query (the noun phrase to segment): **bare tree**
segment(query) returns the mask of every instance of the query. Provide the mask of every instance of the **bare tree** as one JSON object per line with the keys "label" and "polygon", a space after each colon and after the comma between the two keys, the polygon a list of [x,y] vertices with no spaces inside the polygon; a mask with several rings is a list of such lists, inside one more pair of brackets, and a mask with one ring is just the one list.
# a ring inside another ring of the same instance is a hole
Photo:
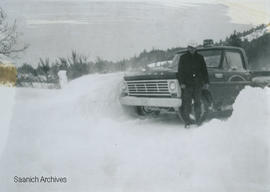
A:
{"label": "bare tree", "polygon": [[6,55],[7,56],[11,56],[11,54],[20,52],[25,50],[28,46],[29,45],[24,45],[20,47],[18,47],[18,42],[17,42],[19,34],[18,33],[16,27],[16,20],[11,24],[9,23],[7,19],[7,15],[1,7],[0,8],[0,54]]}

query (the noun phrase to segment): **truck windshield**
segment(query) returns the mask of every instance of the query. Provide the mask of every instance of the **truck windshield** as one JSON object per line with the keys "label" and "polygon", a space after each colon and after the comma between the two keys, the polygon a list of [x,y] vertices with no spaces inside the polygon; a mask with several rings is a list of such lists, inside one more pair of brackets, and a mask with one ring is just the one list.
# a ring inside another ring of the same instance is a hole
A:
{"label": "truck windshield", "polygon": [[218,68],[220,65],[221,58],[222,52],[221,50],[201,50],[203,51],[198,51],[199,54],[203,55],[206,63],[207,67],[212,68]]}
{"label": "truck windshield", "polygon": [[[208,68],[218,68],[220,65],[221,58],[222,52],[221,50],[199,50],[198,53],[204,56],[205,61]],[[187,52],[181,52],[183,53],[176,54],[173,59],[171,67],[173,69],[177,72],[179,60],[181,56],[182,55]]]}

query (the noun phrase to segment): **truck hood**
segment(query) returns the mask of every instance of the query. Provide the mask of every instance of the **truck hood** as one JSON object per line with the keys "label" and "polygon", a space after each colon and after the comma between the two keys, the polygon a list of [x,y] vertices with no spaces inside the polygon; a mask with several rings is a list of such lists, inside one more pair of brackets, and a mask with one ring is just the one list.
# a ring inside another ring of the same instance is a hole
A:
{"label": "truck hood", "polygon": [[152,71],[140,72],[127,74],[124,76],[124,80],[128,80],[126,81],[133,80],[147,80],[164,79],[176,79],[177,72],[170,70],[154,70],[156,71]]}

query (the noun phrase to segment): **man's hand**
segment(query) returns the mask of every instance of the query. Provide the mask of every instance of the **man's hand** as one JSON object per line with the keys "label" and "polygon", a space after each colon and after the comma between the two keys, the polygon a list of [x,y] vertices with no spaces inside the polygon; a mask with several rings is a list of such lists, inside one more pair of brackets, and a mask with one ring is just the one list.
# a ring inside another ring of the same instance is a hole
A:
{"label": "man's hand", "polygon": [[186,86],[185,84],[181,84],[180,86],[183,90],[184,88],[185,90]]}
{"label": "man's hand", "polygon": [[207,82],[205,85],[204,83],[203,89],[209,89],[209,84]]}

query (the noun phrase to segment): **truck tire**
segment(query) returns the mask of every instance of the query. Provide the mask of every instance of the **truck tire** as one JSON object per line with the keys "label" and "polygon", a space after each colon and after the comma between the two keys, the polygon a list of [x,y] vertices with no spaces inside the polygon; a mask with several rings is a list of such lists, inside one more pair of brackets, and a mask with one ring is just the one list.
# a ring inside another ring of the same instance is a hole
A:
{"label": "truck tire", "polygon": [[149,107],[141,106],[136,106],[136,110],[137,114],[141,116],[152,115],[159,115],[160,111],[155,110],[151,110]]}
{"label": "truck tire", "polygon": [[201,101],[201,116],[199,122],[200,120],[200,123],[204,122],[207,118],[209,114],[210,110],[211,109],[209,109],[211,105],[205,96],[202,96]]}

